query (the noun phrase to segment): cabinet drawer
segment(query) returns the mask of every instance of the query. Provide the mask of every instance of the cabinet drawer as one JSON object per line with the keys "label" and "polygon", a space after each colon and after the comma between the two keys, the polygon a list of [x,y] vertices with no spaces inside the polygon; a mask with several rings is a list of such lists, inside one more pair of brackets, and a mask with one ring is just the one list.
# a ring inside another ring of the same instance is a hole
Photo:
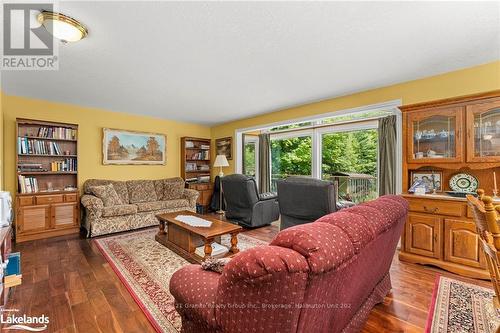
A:
{"label": "cabinet drawer", "polygon": [[33,205],[33,196],[21,196],[18,198],[19,206],[28,206]]}
{"label": "cabinet drawer", "polygon": [[464,204],[459,202],[444,201],[430,200],[409,200],[410,211],[442,215],[456,216],[458,217],[463,216],[464,212]]}
{"label": "cabinet drawer", "polygon": [[63,195],[46,195],[44,196],[36,196],[36,204],[44,204],[59,203],[63,202]]}
{"label": "cabinet drawer", "polygon": [[76,202],[77,200],[77,194],[66,194],[64,195],[65,199],[65,202]]}

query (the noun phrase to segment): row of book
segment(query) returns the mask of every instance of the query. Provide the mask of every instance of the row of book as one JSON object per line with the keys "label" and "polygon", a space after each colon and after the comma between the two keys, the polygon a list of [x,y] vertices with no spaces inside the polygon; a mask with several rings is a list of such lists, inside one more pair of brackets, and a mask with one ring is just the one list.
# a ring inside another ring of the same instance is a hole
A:
{"label": "row of book", "polygon": [[32,163],[24,162],[18,164],[18,171],[21,172],[39,172],[48,171],[47,169],[43,167],[42,163]]}
{"label": "row of book", "polygon": [[186,141],[185,143],[185,147],[188,148],[199,149],[208,150],[210,149],[210,145],[204,144],[199,145],[201,146],[196,146],[194,142],[190,141]]}
{"label": "row of book", "polygon": [[54,155],[62,155],[63,153],[58,143],[50,141],[42,141],[33,139],[29,139],[24,137],[18,137],[18,154],[31,154]]}
{"label": "row of book", "polygon": [[39,137],[48,138],[59,139],[76,140],[77,131],[75,129],[60,127],[40,127],[37,136]]}
{"label": "row of book", "polygon": [[209,160],[210,158],[210,151],[208,150],[205,150],[198,152],[194,154],[191,154],[188,159],[195,160]]}
{"label": "row of book", "polygon": [[19,185],[19,189],[20,193],[34,193],[39,192],[39,189],[37,179],[34,177],[27,177],[20,175],[18,177]]}
{"label": "row of book", "polygon": [[55,161],[51,162],[51,171],[64,171],[66,172],[77,171],[77,159],[68,158],[67,159],[60,161]]}

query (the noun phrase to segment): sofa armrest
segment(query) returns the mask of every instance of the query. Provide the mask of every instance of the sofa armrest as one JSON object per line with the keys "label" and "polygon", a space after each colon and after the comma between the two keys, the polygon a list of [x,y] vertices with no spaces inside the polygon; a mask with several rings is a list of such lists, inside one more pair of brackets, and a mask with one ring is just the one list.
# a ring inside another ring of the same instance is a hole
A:
{"label": "sofa armrest", "polygon": [[187,199],[189,202],[190,206],[196,207],[196,202],[199,196],[199,192],[195,190],[191,189],[184,189],[183,196],[183,198]]}
{"label": "sofa armrest", "polygon": [[259,194],[259,199],[260,201],[267,200],[276,200],[278,197],[277,193],[273,192],[267,192]]}
{"label": "sofa armrest", "polygon": [[213,328],[216,326],[215,313],[215,305],[218,285],[221,274],[211,271],[203,270],[200,265],[187,265],[175,272],[172,276],[169,283],[169,289],[171,294],[175,300],[175,306],[177,311],[183,319],[183,321],[194,322],[202,327],[209,328]]}
{"label": "sofa armrest", "polygon": [[90,214],[94,216],[94,217],[98,217],[102,216],[102,211],[104,207],[104,205],[101,199],[100,199],[95,196],[87,194],[84,194],[81,198],[81,203],[88,212]]}

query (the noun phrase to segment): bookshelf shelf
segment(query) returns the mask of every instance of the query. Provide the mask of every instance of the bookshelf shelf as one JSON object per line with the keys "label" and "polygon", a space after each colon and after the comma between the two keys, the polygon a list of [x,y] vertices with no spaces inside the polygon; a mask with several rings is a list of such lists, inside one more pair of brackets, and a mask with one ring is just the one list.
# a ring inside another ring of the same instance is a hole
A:
{"label": "bookshelf shelf", "polygon": [[57,158],[68,157],[73,157],[73,158],[77,157],[77,155],[71,154],[67,155],[61,154],[60,155],[56,154],[18,154],[18,156],[35,157],[52,157]]}
{"label": "bookshelf shelf", "polygon": [[64,141],[73,142],[77,142],[77,140],[75,139],[70,139],[52,138],[43,137],[33,136],[24,136],[22,137],[35,140],[39,140],[56,141]]}
{"label": "bookshelf shelf", "polygon": [[16,241],[20,242],[74,233],[79,233],[80,206],[79,202],[78,177],[78,125],[29,119],[18,119],[16,121],[16,154],[16,172],[17,186],[15,218]]}

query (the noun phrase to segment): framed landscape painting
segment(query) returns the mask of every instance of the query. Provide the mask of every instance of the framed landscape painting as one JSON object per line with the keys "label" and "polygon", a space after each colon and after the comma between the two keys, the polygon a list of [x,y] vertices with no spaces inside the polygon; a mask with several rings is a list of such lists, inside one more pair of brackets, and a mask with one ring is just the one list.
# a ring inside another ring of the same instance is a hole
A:
{"label": "framed landscape painting", "polygon": [[216,154],[219,155],[225,155],[228,160],[232,160],[232,137],[224,137],[226,138],[222,138],[216,139]]}
{"label": "framed landscape painting", "polygon": [[103,164],[136,164],[159,165],[165,165],[166,161],[166,136],[162,134],[140,132],[103,128]]}

